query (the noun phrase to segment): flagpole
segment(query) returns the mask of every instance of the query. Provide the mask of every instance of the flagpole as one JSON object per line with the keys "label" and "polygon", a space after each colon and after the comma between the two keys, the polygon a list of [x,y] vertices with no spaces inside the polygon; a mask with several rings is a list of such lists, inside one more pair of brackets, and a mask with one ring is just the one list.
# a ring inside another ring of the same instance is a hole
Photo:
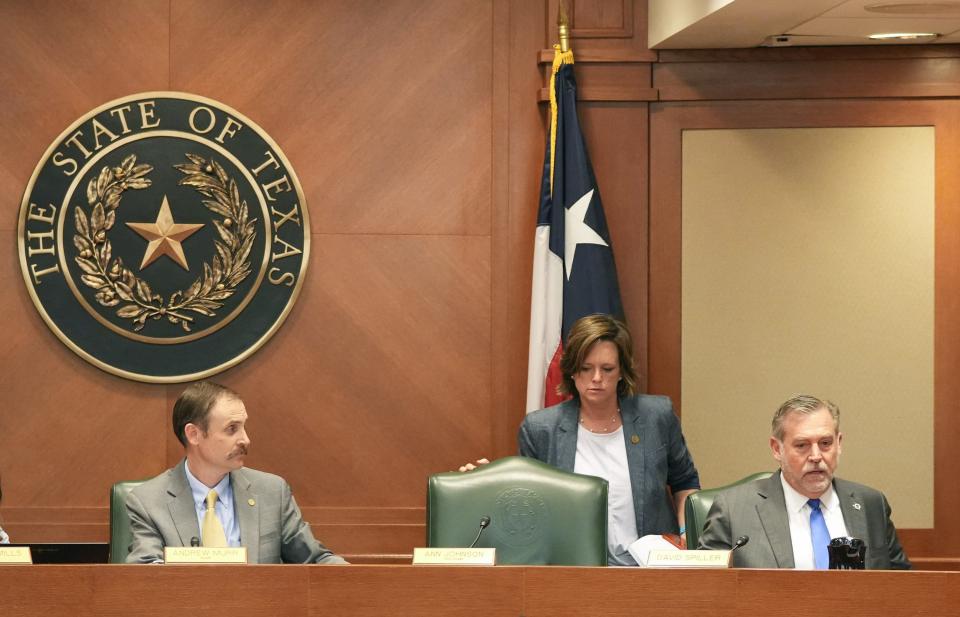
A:
{"label": "flagpole", "polygon": [[570,44],[569,19],[565,0],[560,0],[558,10],[558,17],[557,21],[559,37],[560,49],[562,53],[570,52]]}

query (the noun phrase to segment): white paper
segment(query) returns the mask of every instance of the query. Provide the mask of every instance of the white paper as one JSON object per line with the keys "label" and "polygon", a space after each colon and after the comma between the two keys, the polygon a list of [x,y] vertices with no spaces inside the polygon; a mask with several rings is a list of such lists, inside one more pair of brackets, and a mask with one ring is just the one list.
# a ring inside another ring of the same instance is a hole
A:
{"label": "white paper", "polygon": [[680,550],[679,548],[662,537],[662,535],[657,534],[655,535],[647,535],[640,538],[627,547],[628,552],[632,555],[640,567],[647,567],[648,557],[651,550]]}

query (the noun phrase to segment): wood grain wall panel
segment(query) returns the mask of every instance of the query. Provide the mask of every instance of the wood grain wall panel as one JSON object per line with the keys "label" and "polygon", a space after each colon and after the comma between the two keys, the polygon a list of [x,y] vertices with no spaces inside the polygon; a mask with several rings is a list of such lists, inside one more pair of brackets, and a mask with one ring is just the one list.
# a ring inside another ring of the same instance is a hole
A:
{"label": "wood grain wall panel", "polygon": [[242,393],[250,416],[251,452],[249,465],[285,476],[303,505],[422,507],[427,474],[456,468],[466,454],[490,452],[490,368],[489,240],[481,238],[434,236],[356,236],[315,234],[312,238],[312,264],[298,305],[276,336],[257,355],[257,362],[244,363],[223,375],[222,381]]}
{"label": "wood grain wall panel", "polygon": [[533,246],[539,202],[540,184],[543,168],[546,120],[544,107],[529,104],[544,81],[539,67],[531,61],[531,50],[539,50],[550,36],[545,29],[543,5],[537,2],[510,2],[509,85],[507,99],[509,106],[509,130],[507,134],[509,170],[506,189],[509,204],[503,234],[494,238],[496,248],[502,251],[497,257],[506,257],[505,269],[495,272],[494,284],[506,291],[505,304],[495,304],[495,310],[502,309],[505,320],[494,325],[499,330],[493,334],[500,343],[493,349],[495,385],[506,389],[501,397],[494,401],[496,412],[502,418],[497,426],[495,456],[513,455],[517,453],[517,431],[525,413]]}
{"label": "wood grain wall panel", "polygon": [[647,281],[648,270],[647,255],[647,163],[648,121],[647,106],[623,103],[581,103],[578,107],[583,131],[594,168],[606,215],[616,262],[624,310],[635,340],[635,356],[641,379],[640,387],[644,388],[646,359]]}
{"label": "wood grain wall panel", "polygon": [[274,137],[293,163],[306,191],[313,231],[327,233],[421,233],[489,235],[491,195],[492,3],[469,0],[423,2],[416,0],[381,2],[344,0],[319,3],[281,2],[264,12],[256,2],[172,2],[172,86],[210,96],[239,108]]}
{"label": "wood grain wall panel", "polygon": [[[649,62],[657,60],[657,52],[647,49],[647,2],[643,0],[566,0],[571,29],[571,44],[579,60],[606,62]],[[547,36],[547,48],[558,42],[557,21],[560,0],[546,0],[545,16]]]}
{"label": "wood grain wall panel", "polygon": [[[9,256],[0,271],[0,288],[9,291],[0,295],[0,315],[4,316],[5,343],[0,346],[0,390],[4,406],[0,412],[0,468],[3,476],[5,528],[25,541],[37,539],[65,541],[74,538],[105,539],[106,534],[88,527],[91,522],[80,509],[104,507],[113,478],[139,478],[149,475],[164,459],[162,444],[151,437],[166,427],[168,414],[161,389],[119,380],[89,365],[64,346],[43,322],[26,292],[15,253],[15,234],[9,233],[0,240],[0,251]],[[59,508],[70,515],[59,516]]]}
{"label": "wood grain wall panel", "polygon": [[663,101],[743,99],[826,99],[888,97],[960,97],[960,58],[952,57],[833,60],[829,62],[801,60],[792,61],[700,62],[659,63],[654,66],[653,83]]}
{"label": "wood grain wall panel", "polygon": [[[577,89],[578,101],[609,101],[638,102],[655,101],[658,97],[658,91],[650,86],[651,80],[651,65],[647,63],[618,63],[580,62],[579,57],[575,52]],[[544,83],[548,84],[552,67],[553,53],[543,62]],[[549,101],[549,88],[546,84],[539,92],[540,101]]]}
{"label": "wood grain wall panel", "polygon": [[45,0],[36,2],[0,2],[0,51],[4,60],[0,69],[0,124],[3,128],[4,146],[0,151],[0,194],[4,194],[5,216],[0,217],[0,231],[16,229],[16,213],[28,179],[50,143],[80,115],[105,102],[129,93],[166,87],[168,73],[167,52],[168,27],[166,2],[154,0],[132,0],[119,9],[109,3],[62,2]]}
{"label": "wood grain wall panel", "polygon": [[682,131],[690,129],[856,126],[934,126],[936,131],[935,256],[934,447],[934,529],[900,529],[900,537],[908,555],[924,558],[956,556],[960,551],[960,536],[955,523],[960,506],[960,499],[948,470],[960,465],[960,455],[952,444],[960,431],[960,385],[954,377],[960,372],[960,332],[956,317],[960,301],[960,210],[960,182],[956,173],[960,160],[960,101],[915,100],[911,101],[796,101],[766,102],[752,101],[712,103],[655,104],[651,110],[650,259],[650,390],[668,394],[680,409],[680,332]]}
{"label": "wood grain wall panel", "polygon": [[[514,207],[521,211],[532,200],[529,196],[515,204],[511,198],[511,122],[514,116],[529,106],[515,107],[511,94],[519,75],[527,74],[522,63],[514,72],[514,33],[511,28],[517,17],[510,0],[495,0],[493,28],[493,71],[507,78],[493,80],[492,112],[493,132],[492,146],[491,221],[491,374],[491,415],[491,445],[489,456],[497,457],[516,453],[515,439],[518,414],[522,413],[524,405],[521,390],[513,386],[517,373],[523,373],[526,366],[521,354],[503,352],[515,349],[516,341],[525,339],[527,320],[514,307],[527,290],[514,288],[514,274],[518,269],[513,243]],[[535,105],[530,115],[536,122],[537,112]],[[520,336],[514,332],[518,329],[524,331]]]}
{"label": "wood grain wall panel", "polygon": [[571,4],[571,16],[572,30],[571,34],[575,37],[592,38],[614,37],[621,38],[630,38],[634,35],[633,25],[633,0],[574,0]]}

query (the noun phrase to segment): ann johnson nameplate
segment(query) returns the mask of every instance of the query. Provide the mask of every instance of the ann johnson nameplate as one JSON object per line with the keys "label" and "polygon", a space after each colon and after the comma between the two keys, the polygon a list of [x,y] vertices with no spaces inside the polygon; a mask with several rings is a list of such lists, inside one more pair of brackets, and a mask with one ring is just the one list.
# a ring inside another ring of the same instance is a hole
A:
{"label": "ann johnson nameplate", "polygon": [[0,544],[0,564],[8,565],[11,564],[23,564],[27,565],[33,563],[31,552],[29,547],[5,547]]}
{"label": "ann johnson nameplate", "polygon": [[247,547],[226,547],[222,548],[204,547],[164,547],[164,564],[247,564]]}
{"label": "ann johnson nameplate", "polygon": [[256,124],[233,109],[215,101],[185,93],[155,92],[124,97],[92,110],[67,128],[49,147],[30,178],[19,211],[18,248],[23,279],[39,313],[56,336],[73,351],[97,367],[126,378],[159,384],[204,378],[239,363],[259,349],[282,324],[297,297],[308,262],[310,237],[307,207],[297,176],[277,144]]}
{"label": "ann johnson nameplate", "polygon": [[695,568],[727,568],[729,564],[731,551],[725,550],[651,550],[647,562],[647,567],[672,567]]}
{"label": "ann johnson nameplate", "polygon": [[457,565],[480,566],[492,566],[496,564],[495,548],[421,548],[414,548],[413,565]]}

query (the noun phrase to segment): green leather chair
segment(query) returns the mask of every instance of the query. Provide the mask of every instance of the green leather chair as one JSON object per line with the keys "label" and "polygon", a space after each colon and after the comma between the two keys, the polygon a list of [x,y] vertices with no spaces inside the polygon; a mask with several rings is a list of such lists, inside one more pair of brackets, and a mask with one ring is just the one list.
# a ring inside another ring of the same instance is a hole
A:
{"label": "green leather chair", "polygon": [[774,472],[758,472],[727,485],[711,489],[700,490],[687,497],[685,504],[685,520],[687,548],[696,549],[707,519],[707,515],[716,496],[721,492],[735,486],[769,477]]}
{"label": "green leather chair", "polygon": [[469,473],[449,472],[432,475],[428,480],[427,511],[427,544],[431,547],[468,547],[479,532],[481,517],[489,517],[490,523],[477,542],[476,547],[493,547],[497,549],[497,564],[582,565],[605,566],[607,562],[607,505],[608,483],[604,479],[562,471],[536,460],[522,457],[505,457]]}
{"label": "green leather chair", "polygon": [[111,489],[110,506],[110,540],[109,563],[124,563],[129,552],[132,536],[129,519],[125,506],[126,495],[145,480],[125,481],[115,483]]}

